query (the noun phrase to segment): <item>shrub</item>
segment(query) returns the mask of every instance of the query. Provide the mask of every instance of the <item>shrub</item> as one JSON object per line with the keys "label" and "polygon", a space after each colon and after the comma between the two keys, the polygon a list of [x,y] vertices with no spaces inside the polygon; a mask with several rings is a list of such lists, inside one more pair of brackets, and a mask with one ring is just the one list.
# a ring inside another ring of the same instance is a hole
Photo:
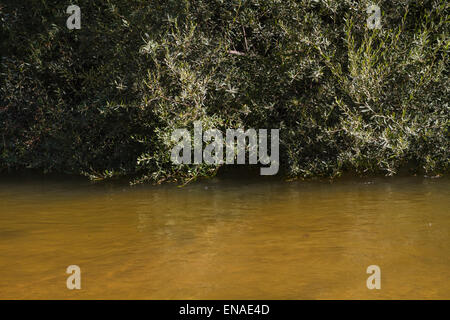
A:
{"label": "shrub", "polygon": [[188,181],[217,172],[218,167],[203,165],[174,166],[170,161],[171,131],[175,128],[192,128],[194,121],[201,120],[208,127],[225,128],[281,128],[281,164],[287,176],[294,177],[335,176],[345,172],[396,174],[405,165],[432,175],[447,172],[449,168],[449,88],[448,65],[449,43],[449,3],[443,0],[403,1],[376,1],[383,13],[381,29],[369,30],[366,25],[368,1],[263,0],[131,1],[77,1],[82,11],[82,29],[70,31],[65,27],[67,2],[33,0],[23,4],[13,0],[4,2],[0,12],[2,22],[0,102],[1,138],[0,167],[4,169],[35,168],[43,170],[86,174],[95,179],[120,175],[135,176],[134,182],[174,180]]}

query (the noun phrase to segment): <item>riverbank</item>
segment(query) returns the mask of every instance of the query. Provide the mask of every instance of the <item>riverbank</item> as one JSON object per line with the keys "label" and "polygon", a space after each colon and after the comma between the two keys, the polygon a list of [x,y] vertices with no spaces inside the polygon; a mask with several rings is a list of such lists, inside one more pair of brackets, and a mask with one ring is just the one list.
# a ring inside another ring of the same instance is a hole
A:
{"label": "riverbank", "polygon": [[[81,29],[67,29],[67,4],[54,0],[27,3],[7,0],[0,11],[0,18],[3,22],[0,67],[2,76],[0,82],[0,168],[33,168],[48,172],[68,172],[100,179],[132,175],[135,183],[177,180],[182,183],[214,175],[219,165],[202,162],[198,165],[176,165],[170,158],[175,145],[170,136],[178,130],[184,130],[186,146],[195,132],[195,123],[202,122],[205,131],[217,129],[216,136],[225,136],[227,130],[250,129],[279,132],[279,167],[289,178],[335,177],[347,172],[393,175],[409,163],[419,175],[422,170],[428,175],[444,174],[450,168],[448,47],[449,2],[445,0],[410,2],[377,1],[379,21],[374,29],[368,3],[352,1],[259,1],[255,2],[195,0],[176,2],[163,0],[145,1],[118,0],[113,3],[82,0],[77,2],[83,22]],[[223,140],[216,148],[228,149]],[[230,154],[230,162],[240,161]],[[202,159],[200,150],[195,158]]]}

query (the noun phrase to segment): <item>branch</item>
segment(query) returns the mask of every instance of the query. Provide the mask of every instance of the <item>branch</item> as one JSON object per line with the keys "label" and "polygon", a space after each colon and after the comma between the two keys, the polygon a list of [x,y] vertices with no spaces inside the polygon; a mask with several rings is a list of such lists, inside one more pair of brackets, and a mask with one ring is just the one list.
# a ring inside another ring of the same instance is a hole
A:
{"label": "branch", "polygon": [[227,53],[232,54],[240,56],[244,56],[246,55],[245,53],[234,50],[227,51],[229,52]]}

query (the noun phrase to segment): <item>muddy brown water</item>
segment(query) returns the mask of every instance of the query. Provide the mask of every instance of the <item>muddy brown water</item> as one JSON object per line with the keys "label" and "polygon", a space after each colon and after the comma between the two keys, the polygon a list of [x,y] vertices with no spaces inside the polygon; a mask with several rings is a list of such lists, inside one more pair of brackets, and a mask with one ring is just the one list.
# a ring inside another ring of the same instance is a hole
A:
{"label": "muddy brown water", "polygon": [[[218,178],[188,185],[182,188],[171,185],[130,187],[124,184],[94,184],[83,179],[44,176],[22,177],[7,176],[0,179],[0,299],[382,299],[450,299],[450,178],[435,179],[419,177],[341,179],[334,182],[292,182]],[[67,290],[66,285],[66,267],[77,264],[81,269],[82,290]],[[366,287],[367,269],[371,264],[381,267],[381,290],[370,290]]]}

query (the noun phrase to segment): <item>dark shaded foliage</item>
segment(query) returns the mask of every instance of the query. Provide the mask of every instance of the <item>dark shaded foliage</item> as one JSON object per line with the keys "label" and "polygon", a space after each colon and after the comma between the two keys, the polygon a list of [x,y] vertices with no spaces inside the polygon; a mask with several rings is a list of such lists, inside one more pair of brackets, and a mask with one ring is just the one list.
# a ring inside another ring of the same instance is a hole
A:
{"label": "dark shaded foliage", "polygon": [[381,30],[368,30],[366,25],[368,1],[330,0],[227,0],[77,1],[82,10],[82,30],[69,30],[65,27],[67,2],[35,0],[25,2],[4,0],[1,4],[0,153],[0,169],[28,168],[85,174],[97,179],[119,175],[139,175],[137,181],[174,179],[188,180],[195,177],[214,174],[217,168],[209,166],[173,166],[169,160],[171,146],[170,135],[174,128],[192,128],[193,121],[200,120],[209,127],[281,128],[281,166],[290,177],[335,176],[345,171],[393,174],[405,166],[435,175],[449,170],[449,88],[448,65],[449,43],[449,3],[443,0],[403,1],[376,1],[383,13]]}

